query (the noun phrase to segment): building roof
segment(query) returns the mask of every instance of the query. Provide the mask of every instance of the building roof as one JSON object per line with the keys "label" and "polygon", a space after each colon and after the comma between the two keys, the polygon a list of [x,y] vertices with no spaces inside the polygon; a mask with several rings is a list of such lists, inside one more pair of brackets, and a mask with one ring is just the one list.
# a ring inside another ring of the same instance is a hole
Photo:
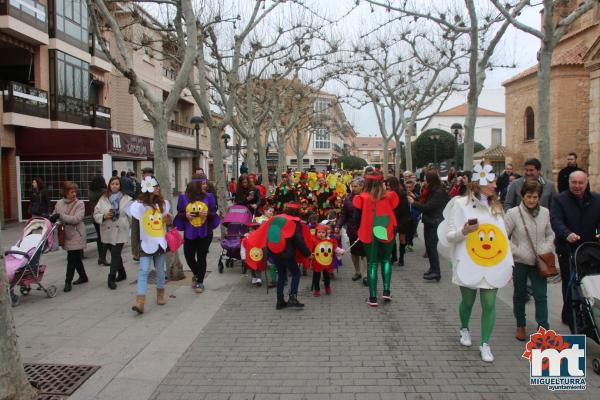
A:
{"label": "building roof", "polygon": [[[583,65],[585,57],[590,48],[583,40],[564,52],[554,55],[551,66],[553,67],[564,66]],[[519,80],[530,76],[537,73],[539,68],[539,63],[502,82],[502,85],[505,86]]]}
{"label": "building roof", "polygon": [[[359,150],[363,148],[367,148],[369,149],[374,148],[379,149],[383,149],[383,139],[381,136],[377,137],[363,137],[357,136],[355,139],[356,150]],[[395,142],[392,138],[388,145],[388,149],[391,149],[395,147]]]}
{"label": "building roof", "polygon": [[478,159],[484,158],[488,160],[504,160],[506,155],[506,147],[501,145],[497,145],[478,152],[473,155],[473,158]]}
{"label": "building roof", "polygon": [[[468,110],[468,102],[436,114],[436,116],[467,116]],[[506,114],[479,107],[477,109],[477,116],[480,117],[490,116],[493,117],[502,117]]]}

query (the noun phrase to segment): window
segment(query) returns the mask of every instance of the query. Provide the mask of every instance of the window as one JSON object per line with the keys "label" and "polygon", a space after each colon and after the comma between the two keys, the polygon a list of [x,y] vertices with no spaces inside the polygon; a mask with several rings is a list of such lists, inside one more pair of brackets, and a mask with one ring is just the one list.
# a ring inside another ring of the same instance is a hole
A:
{"label": "window", "polygon": [[63,197],[60,192],[61,187],[61,183],[67,180],[73,180],[78,186],[78,198],[84,200],[88,200],[88,186],[92,176],[97,175],[102,175],[102,160],[93,160],[91,161],[24,161],[20,162],[21,196],[22,200],[27,201],[31,198],[31,182],[34,177],[39,177],[45,184],[50,200],[55,201]]}
{"label": "window", "polygon": [[86,2],[81,0],[55,0],[54,4],[56,17],[55,28],[55,35],[61,39],[72,42],[73,40],[85,46],[84,48],[88,46],[88,12]]}
{"label": "window", "polygon": [[330,149],[331,146],[329,129],[326,127],[322,127],[314,129],[314,149]]}
{"label": "window", "polygon": [[532,108],[528,106],[525,112],[525,130],[526,128],[525,136],[525,140],[534,140],[535,136],[535,121],[534,112]]}
{"label": "window", "polygon": [[314,112],[318,113],[327,111],[330,107],[331,105],[331,101],[330,99],[322,98],[316,98],[313,106]]}
{"label": "window", "polygon": [[88,106],[90,86],[89,64],[81,60],[64,53],[57,50],[50,50],[51,76],[51,103],[52,119],[81,124],[87,124],[85,120],[88,116]]}
{"label": "window", "polygon": [[374,151],[373,154],[373,161],[376,162],[380,162],[380,152],[378,151]]}

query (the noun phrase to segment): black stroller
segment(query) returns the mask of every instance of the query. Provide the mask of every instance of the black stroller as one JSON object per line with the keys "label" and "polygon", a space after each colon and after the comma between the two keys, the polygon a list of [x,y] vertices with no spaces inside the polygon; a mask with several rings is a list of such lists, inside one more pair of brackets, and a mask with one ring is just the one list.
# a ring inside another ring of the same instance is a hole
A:
{"label": "black stroller", "polygon": [[[599,329],[600,317],[600,243],[594,242],[587,242],[580,245],[576,250],[571,259],[571,275],[569,285],[569,292],[571,296],[570,304],[573,315],[573,322],[572,333],[577,334],[583,334],[600,344],[600,333]],[[594,372],[600,375],[600,358],[594,358],[592,364]]]}

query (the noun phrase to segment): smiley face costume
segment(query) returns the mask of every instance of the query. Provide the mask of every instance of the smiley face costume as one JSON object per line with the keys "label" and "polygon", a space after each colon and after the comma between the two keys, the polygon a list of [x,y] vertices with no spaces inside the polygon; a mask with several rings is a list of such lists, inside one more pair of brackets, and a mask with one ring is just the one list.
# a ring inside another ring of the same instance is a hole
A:
{"label": "smiley face costume", "polygon": [[[313,235],[313,258],[311,261],[311,266],[313,270],[312,288],[315,292],[314,294],[318,297],[320,289],[320,282],[321,272],[323,275],[324,281],[327,294],[330,294],[330,275],[334,269],[335,250],[338,246],[338,241],[332,238],[320,239]],[[327,231],[327,226],[323,225],[318,225],[316,229],[318,231]]]}
{"label": "smiley face costume", "polygon": [[[453,267],[453,283],[460,287],[462,299],[459,308],[459,312],[461,323],[461,329],[467,329],[478,289],[480,293],[482,308],[481,328],[482,332],[482,343],[487,344],[492,334],[495,323],[496,312],[495,307],[497,291],[508,283],[512,275],[513,260],[501,208],[496,212],[492,212],[492,206],[484,195],[479,198],[471,195],[462,197],[455,197],[448,204],[444,210],[444,221],[439,225],[437,230],[439,239],[438,252],[450,260]],[[476,218],[479,225],[477,230],[466,235],[463,234],[463,227],[468,220]],[[479,181],[485,184],[494,180],[492,173],[493,178]]]}
{"label": "smiley face costume", "polygon": [[[395,192],[387,191],[380,200],[373,199],[369,193],[364,192],[354,197],[353,202],[356,212],[355,220],[359,221],[358,236],[365,249],[367,258],[369,294],[369,305],[377,305],[377,268],[381,263],[384,292],[384,299],[390,300],[391,270],[391,254],[395,246],[394,235],[397,225],[394,210],[399,203],[399,198]],[[366,179],[383,179],[383,175],[368,175]]]}

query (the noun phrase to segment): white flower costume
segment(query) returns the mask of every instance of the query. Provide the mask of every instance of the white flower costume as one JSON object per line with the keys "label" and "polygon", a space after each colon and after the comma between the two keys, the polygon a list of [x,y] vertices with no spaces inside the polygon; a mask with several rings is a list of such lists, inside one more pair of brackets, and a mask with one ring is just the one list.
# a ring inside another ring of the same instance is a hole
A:
{"label": "white flower costume", "polygon": [[167,249],[167,243],[165,238],[166,228],[163,222],[163,213],[168,213],[170,209],[170,203],[165,200],[165,209],[161,211],[157,204],[156,208],[149,207],[138,201],[132,203],[129,208],[128,213],[131,216],[139,220],[140,228],[140,233],[141,247],[144,253],[151,255],[157,252],[160,246],[165,252]]}
{"label": "white flower costume", "polygon": [[[456,197],[449,202],[443,212],[444,220],[438,227],[438,235],[439,239],[438,250],[439,254],[451,261],[453,266],[453,284],[473,288],[491,289],[504,287],[509,281],[512,275],[513,259],[502,215],[492,215],[490,208],[473,197]],[[462,233],[462,229],[467,220],[477,218],[480,228],[465,237]],[[479,171],[475,168],[473,179],[478,178]]]}

